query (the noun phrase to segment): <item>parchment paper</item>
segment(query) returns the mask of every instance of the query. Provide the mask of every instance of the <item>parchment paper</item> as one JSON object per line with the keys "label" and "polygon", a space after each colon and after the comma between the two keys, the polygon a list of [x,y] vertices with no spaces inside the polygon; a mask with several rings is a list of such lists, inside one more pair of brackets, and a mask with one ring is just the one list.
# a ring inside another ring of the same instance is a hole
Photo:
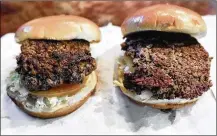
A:
{"label": "parchment paper", "polygon": [[5,87],[6,87],[5,80],[11,70],[13,70],[16,66],[16,62],[15,57],[20,53],[20,46],[14,42],[14,34],[12,33],[6,35],[1,38],[1,122],[2,134],[35,134],[33,135],[42,134],[44,135],[49,134],[162,134],[216,134],[216,102],[215,98],[216,92],[216,25],[216,16],[206,16],[204,18],[208,27],[208,32],[206,38],[200,39],[201,44],[203,44],[210,55],[214,57],[212,61],[211,74],[211,78],[213,82],[213,86],[194,106],[186,107],[182,109],[166,113],[159,110],[148,107],[139,106],[133,103],[125,96],[121,93],[119,89],[113,86],[114,65],[116,62],[115,57],[119,55],[120,51],[120,43],[123,41],[120,28],[109,24],[108,26],[100,28],[102,33],[102,40],[100,43],[92,45],[92,55],[97,58],[99,78],[99,85],[96,94],[92,97],[80,108],[71,114],[64,117],[53,119],[48,119],[44,120],[31,117],[27,115],[23,112],[7,97]]}

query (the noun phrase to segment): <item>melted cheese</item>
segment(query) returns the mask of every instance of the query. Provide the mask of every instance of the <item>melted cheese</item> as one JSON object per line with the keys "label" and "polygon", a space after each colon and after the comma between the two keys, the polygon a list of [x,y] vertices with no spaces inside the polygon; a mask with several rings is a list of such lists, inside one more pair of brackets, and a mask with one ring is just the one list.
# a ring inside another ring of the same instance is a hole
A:
{"label": "melted cheese", "polygon": [[133,73],[135,70],[135,68],[133,66],[133,62],[132,58],[128,57],[130,56],[123,55],[125,56],[121,56],[118,61],[119,61],[120,67],[120,68],[124,70],[124,72],[129,72]]}

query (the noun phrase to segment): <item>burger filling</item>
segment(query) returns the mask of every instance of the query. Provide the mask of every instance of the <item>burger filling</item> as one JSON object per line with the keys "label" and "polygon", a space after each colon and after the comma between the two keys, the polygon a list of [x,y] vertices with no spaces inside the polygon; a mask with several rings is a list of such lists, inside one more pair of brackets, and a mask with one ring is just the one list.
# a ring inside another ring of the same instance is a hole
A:
{"label": "burger filling", "polygon": [[136,33],[126,36],[126,41],[122,45],[122,50],[126,51],[125,54],[124,59],[127,64],[124,69],[124,77],[123,81],[124,87],[139,94],[147,90],[151,91],[153,95],[156,99],[173,99],[175,98],[192,99],[202,95],[202,93],[207,91],[212,85],[210,79],[209,80],[211,58],[209,56],[207,52],[200,44],[196,39],[187,34],[179,33],[172,33],[152,31],[142,32]]}
{"label": "burger filling", "polygon": [[85,85],[81,90],[74,95],[70,96],[68,95],[57,97],[42,97],[33,95],[25,88],[21,82],[21,75],[14,71],[10,73],[10,75],[7,80],[7,89],[6,87],[7,93],[8,95],[20,103],[22,103],[24,107],[25,108],[31,111],[36,112],[52,112],[67,106],[70,106],[76,103],[78,103],[90,94],[91,92],[94,88],[96,84],[96,77],[94,72],[89,75]]}
{"label": "burger filling", "polygon": [[52,40],[27,40],[22,43],[21,50],[21,54],[17,58],[17,66],[16,71],[20,76],[21,82],[26,89],[30,91],[39,90],[47,90],[54,87],[58,86],[64,83],[67,84],[78,83],[82,83],[85,77],[86,76],[96,69],[96,63],[95,59],[91,57],[90,49],[89,46],[89,42],[82,40],[58,41]]}

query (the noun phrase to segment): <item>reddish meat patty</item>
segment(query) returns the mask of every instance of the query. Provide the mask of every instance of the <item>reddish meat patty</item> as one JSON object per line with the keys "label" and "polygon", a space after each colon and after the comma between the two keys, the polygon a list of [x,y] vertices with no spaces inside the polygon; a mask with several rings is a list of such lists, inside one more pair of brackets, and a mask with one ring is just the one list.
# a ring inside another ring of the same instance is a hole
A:
{"label": "reddish meat patty", "polygon": [[127,89],[136,91],[139,95],[143,91],[148,89],[152,92],[157,99],[187,98],[191,99],[201,95],[209,89],[212,85],[210,79],[209,80],[211,58],[205,49],[198,43],[196,39],[187,34],[150,31],[151,32],[147,32],[139,33],[128,36],[126,42],[122,44],[122,49],[126,51],[124,54],[132,58],[135,70],[135,73],[124,72],[124,85]]}
{"label": "reddish meat patty", "polygon": [[96,69],[96,63],[95,59],[91,57],[89,46],[89,42],[82,40],[59,41],[49,40],[27,40],[22,43],[21,50],[21,54],[17,58],[17,66],[16,70],[21,76],[21,81],[24,86],[30,91],[35,90],[46,90],[64,83],[72,84],[73,83],[82,83],[84,77],[88,75]]}

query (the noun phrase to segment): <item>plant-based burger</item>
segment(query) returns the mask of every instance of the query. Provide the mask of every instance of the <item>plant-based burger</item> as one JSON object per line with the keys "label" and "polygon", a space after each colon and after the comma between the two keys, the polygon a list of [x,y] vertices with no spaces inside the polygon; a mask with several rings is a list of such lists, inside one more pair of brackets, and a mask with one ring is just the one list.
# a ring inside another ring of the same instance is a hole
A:
{"label": "plant-based burger", "polygon": [[100,31],[97,25],[88,19],[76,16],[71,16],[62,15],[58,16],[53,16],[45,17],[33,20],[21,26],[17,31],[15,35],[16,41],[21,44],[21,52],[17,57],[17,67],[10,75],[8,79],[7,92],[8,96],[23,110],[30,115],[42,118],[50,118],[62,116],[71,113],[82,105],[89,97],[93,93],[97,83],[97,77],[95,71],[97,66],[96,61],[91,55],[90,50],[90,45],[91,43],[100,41]]}
{"label": "plant-based burger", "polygon": [[204,36],[206,33],[206,24],[200,15],[188,9],[173,5],[161,4],[145,8],[138,11],[127,18],[126,18],[121,27],[122,33],[126,40],[121,45],[122,50],[126,52],[120,58],[118,66],[118,81],[114,81],[121,88],[122,92],[130,98],[138,103],[161,109],[173,109],[182,107],[186,105],[194,103],[198,98],[212,86],[209,76],[210,74],[210,66],[211,58],[208,53],[195,37],[200,36]]}

